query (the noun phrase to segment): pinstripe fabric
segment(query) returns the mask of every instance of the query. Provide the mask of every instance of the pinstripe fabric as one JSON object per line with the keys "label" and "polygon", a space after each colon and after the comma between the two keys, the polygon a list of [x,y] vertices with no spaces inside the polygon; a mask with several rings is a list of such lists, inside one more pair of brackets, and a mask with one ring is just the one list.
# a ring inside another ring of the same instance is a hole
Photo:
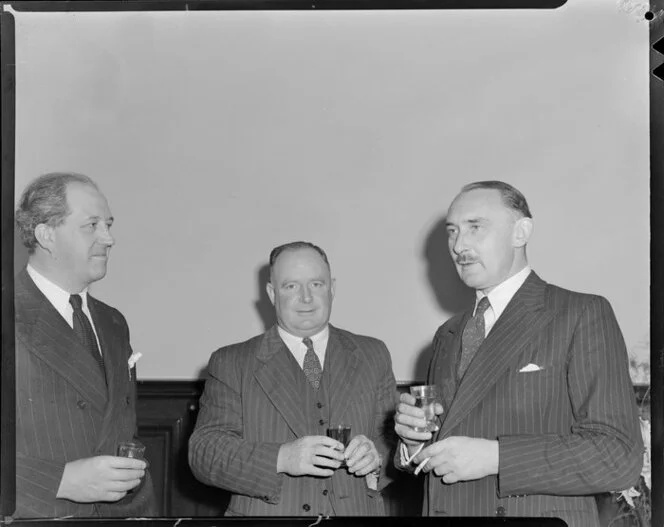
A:
{"label": "pinstripe fabric", "polygon": [[[306,402],[302,370],[293,367],[294,363],[275,326],[266,332],[245,342],[218,349],[211,357],[198,420],[189,442],[189,462],[193,472],[202,482],[234,492],[227,515],[279,516],[313,515],[323,505],[318,503],[323,497],[312,489],[320,489],[320,478],[291,476],[276,473],[277,457],[280,445],[307,435],[324,435],[324,429],[312,427],[303,407]],[[379,340],[350,333],[330,326],[324,377],[329,398],[329,418],[331,422],[350,423],[354,435],[363,434],[372,439],[385,460],[389,460],[391,445],[387,440],[386,422],[391,418],[398,397],[388,349]],[[384,515],[384,508],[380,493],[368,489],[364,478],[358,478],[338,469],[331,480],[326,500],[331,500],[336,515]],[[379,484],[384,487],[389,481],[383,468]]]}
{"label": "pinstripe fabric", "polygon": [[102,454],[115,455],[118,442],[133,438],[136,431],[135,402],[135,379],[129,380],[127,361],[131,353],[128,328],[124,317],[116,310],[89,296],[89,306],[106,360],[106,382],[95,358],[86,350],[67,323],[38,289],[24,269],[15,277],[17,418],[16,428],[17,462],[16,474],[17,496],[16,517],[117,516],[149,515],[156,512],[151,481],[148,474],[141,486],[119,502],[111,503],[81,504],[55,498],[65,464],[70,461]]}
{"label": "pinstripe fabric", "polygon": [[[599,526],[594,493],[624,489],[635,483],[641,470],[643,445],[640,435],[633,389],[628,371],[628,358],[623,338],[609,303],[602,297],[572,292],[544,283],[535,273],[531,273],[484,341],[460,384],[456,387],[454,358],[460,345],[460,334],[470,312],[457,316],[440,327],[434,339],[434,354],[429,373],[429,381],[441,385],[447,411],[437,440],[451,435],[499,439],[499,476],[447,485],[438,477],[428,475],[424,511],[428,515],[489,516],[504,511],[507,516],[561,517],[571,527]],[[531,363],[541,366],[540,371],[518,372],[521,368]]]}

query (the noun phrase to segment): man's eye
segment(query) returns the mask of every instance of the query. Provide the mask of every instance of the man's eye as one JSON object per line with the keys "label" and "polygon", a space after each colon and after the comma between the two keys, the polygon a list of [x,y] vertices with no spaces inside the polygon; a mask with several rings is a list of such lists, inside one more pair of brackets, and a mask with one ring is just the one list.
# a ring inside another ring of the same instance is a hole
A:
{"label": "man's eye", "polygon": [[310,285],[315,288],[319,288],[323,286],[324,285],[323,282],[314,282]]}
{"label": "man's eye", "polygon": [[292,290],[295,289],[295,284],[286,284],[284,287],[284,289],[288,290]]}

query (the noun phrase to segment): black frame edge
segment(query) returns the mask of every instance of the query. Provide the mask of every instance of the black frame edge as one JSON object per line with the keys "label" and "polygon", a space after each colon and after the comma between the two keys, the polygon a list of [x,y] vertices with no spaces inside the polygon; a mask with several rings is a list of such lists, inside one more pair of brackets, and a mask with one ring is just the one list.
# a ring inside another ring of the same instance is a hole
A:
{"label": "black frame edge", "polygon": [[652,511],[651,526],[656,527],[664,527],[664,287],[664,150],[661,146],[664,142],[664,81],[656,77],[651,71],[664,63],[664,55],[654,50],[652,46],[664,37],[664,0],[650,0],[650,12],[654,17],[650,22],[650,71],[649,75],[650,93],[650,158],[651,188],[650,203],[651,225],[651,335],[650,343],[651,363],[651,470],[652,478],[651,499]]}
{"label": "black frame edge", "polygon": [[14,241],[14,213],[15,125],[15,22],[13,14],[4,11],[4,3],[0,8],[0,45],[2,50],[0,64],[1,108],[2,112],[1,135],[1,209],[1,336],[2,348],[0,378],[0,464],[2,468],[0,475],[0,519],[12,515],[15,510],[15,472],[16,466],[15,441],[15,352],[14,329],[14,261],[13,257]]}

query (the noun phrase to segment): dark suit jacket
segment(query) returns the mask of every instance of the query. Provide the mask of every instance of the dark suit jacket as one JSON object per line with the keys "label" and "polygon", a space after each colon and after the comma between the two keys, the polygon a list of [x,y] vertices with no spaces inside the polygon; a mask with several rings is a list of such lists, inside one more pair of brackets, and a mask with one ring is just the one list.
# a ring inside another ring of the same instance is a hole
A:
{"label": "dark suit jacket", "polygon": [[[462,332],[472,310],[451,319],[439,329],[434,339],[434,354],[429,373],[430,381],[442,387],[445,411],[444,420],[436,440],[451,436],[469,436],[499,440],[499,475],[478,480],[447,485],[434,475],[428,476],[424,513],[429,515],[488,516],[492,515],[561,517],[571,527],[599,526],[596,504],[592,494],[628,488],[637,481],[642,467],[643,449],[633,389],[628,370],[628,358],[623,338],[609,303],[602,297],[572,292],[546,283],[532,272],[488,334],[458,387],[455,380],[456,364]],[[540,367],[537,371],[519,372],[530,363]]]}
{"label": "dark suit jacket", "polygon": [[25,269],[15,279],[16,353],[16,462],[17,517],[105,516],[142,516],[156,513],[152,484],[148,473],[140,486],[120,501],[113,503],[77,503],[55,498],[66,462],[98,455],[116,455],[118,442],[131,439],[136,435],[135,395],[135,378],[130,379],[127,361],[132,352],[129,341],[129,332],[125,319],[118,311],[88,295],[88,302],[105,360],[106,380],[93,356],[82,345],[68,324],[36,286]]}
{"label": "dark suit jacket", "polygon": [[[233,493],[227,515],[283,516],[316,515],[314,506],[306,503],[312,499],[312,489],[321,484],[319,478],[305,476],[297,477],[277,473],[277,456],[281,444],[312,434],[304,421],[302,396],[298,389],[297,375],[303,374],[297,367],[293,368],[293,357],[274,326],[264,334],[242,343],[219,349],[211,356],[198,422],[189,444],[189,463],[196,477],[205,483],[226,489]],[[397,391],[389,353],[384,343],[374,338],[356,335],[331,326],[326,356],[326,367],[329,375],[330,420],[350,424],[353,436],[363,434],[373,440],[385,463],[379,482],[383,488],[388,481],[384,468],[391,456],[391,444],[386,438],[385,424],[392,416],[397,399]],[[332,500],[335,515],[381,515],[385,513],[380,493],[368,490],[364,477],[356,477],[339,468],[333,476],[334,492],[322,491]],[[314,435],[325,435],[325,428],[316,431]]]}

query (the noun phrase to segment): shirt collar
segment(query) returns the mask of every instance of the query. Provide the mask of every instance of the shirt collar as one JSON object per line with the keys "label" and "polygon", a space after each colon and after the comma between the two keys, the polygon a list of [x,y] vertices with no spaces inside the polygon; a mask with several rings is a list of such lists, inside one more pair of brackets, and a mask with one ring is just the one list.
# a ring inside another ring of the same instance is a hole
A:
{"label": "shirt collar", "polygon": [[[58,312],[63,313],[70,308],[69,300],[71,293],[69,293],[37,271],[34,267],[28,264],[26,270],[33,281],[38,288],[58,311]],[[87,310],[87,294],[88,288],[86,287],[80,294],[82,298],[82,309]]]}
{"label": "shirt collar", "polygon": [[476,291],[476,297],[475,310],[482,297],[487,296],[496,319],[500,316],[510,301],[527,278],[531,271],[530,265],[526,265],[523,269],[498,285],[487,295],[486,295],[480,291]]}
{"label": "shirt collar", "polygon": [[[290,350],[291,349],[302,344],[303,337],[296,336],[286,331],[279,325],[277,329],[280,336]],[[326,325],[325,328],[313,336],[309,337],[312,341],[313,346],[315,350],[319,349],[318,343],[325,340],[329,337],[329,325]]]}

